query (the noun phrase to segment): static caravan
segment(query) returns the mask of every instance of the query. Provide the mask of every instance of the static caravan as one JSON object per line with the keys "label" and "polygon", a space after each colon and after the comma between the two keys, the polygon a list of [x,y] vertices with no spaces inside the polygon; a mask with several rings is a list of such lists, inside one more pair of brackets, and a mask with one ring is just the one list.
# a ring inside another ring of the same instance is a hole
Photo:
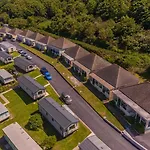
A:
{"label": "static caravan", "polygon": [[36,65],[31,61],[26,59],[27,58],[22,57],[18,57],[14,59],[14,65],[21,69],[22,70],[26,72],[28,72],[32,71],[36,69]]}

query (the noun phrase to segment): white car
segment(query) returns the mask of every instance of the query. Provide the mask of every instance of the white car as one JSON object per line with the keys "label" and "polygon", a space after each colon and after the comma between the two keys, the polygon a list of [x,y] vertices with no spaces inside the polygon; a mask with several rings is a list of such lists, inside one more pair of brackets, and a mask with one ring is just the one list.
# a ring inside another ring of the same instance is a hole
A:
{"label": "white car", "polygon": [[31,60],[32,58],[29,54],[28,56],[27,54],[26,59]]}

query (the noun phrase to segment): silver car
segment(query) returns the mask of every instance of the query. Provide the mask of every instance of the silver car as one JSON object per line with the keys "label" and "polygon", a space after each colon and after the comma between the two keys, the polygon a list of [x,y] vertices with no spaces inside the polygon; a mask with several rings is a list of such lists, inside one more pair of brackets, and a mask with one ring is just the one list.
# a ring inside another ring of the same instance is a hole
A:
{"label": "silver car", "polygon": [[63,92],[60,97],[61,100],[68,105],[71,104],[72,100],[70,96],[67,94]]}

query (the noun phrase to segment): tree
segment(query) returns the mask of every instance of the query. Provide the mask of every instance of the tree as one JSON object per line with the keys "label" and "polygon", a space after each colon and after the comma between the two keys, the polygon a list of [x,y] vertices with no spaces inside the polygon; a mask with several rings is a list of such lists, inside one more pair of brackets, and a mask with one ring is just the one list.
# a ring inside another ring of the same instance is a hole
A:
{"label": "tree", "polygon": [[41,129],[43,125],[43,121],[40,114],[35,114],[31,116],[28,123],[28,126],[30,130],[34,130],[37,131],[40,127]]}
{"label": "tree", "polygon": [[14,28],[22,28],[22,29],[26,28],[28,24],[26,19],[20,18],[16,18],[14,19],[10,19],[9,21],[9,25]]}
{"label": "tree", "polygon": [[54,134],[53,136],[49,136],[46,138],[45,139],[41,145],[41,147],[45,150],[49,150],[54,146],[57,141],[56,137]]}
{"label": "tree", "polygon": [[130,4],[128,0],[99,0],[98,3],[96,10],[96,14],[101,16],[104,20],[111,19],[116,19],[121,17],[126,14],[129,9],[129,6]]}
{"label": "tree", "polygon": [[150,29],[150,1],[148,0],[135,0],[134,2],[133,0],[130,10],[130,15],[135,18],[136,22],[143,25],[145,29]]}

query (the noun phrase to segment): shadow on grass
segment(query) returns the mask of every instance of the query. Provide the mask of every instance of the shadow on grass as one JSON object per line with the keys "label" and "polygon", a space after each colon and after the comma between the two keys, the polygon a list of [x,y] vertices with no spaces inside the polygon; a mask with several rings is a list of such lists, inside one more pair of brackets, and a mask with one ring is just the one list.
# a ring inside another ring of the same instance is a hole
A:
{"label": "shadow on grass", "polygon": [[[43,123],[42,129],[46,134],[47,136],[51,136],[55,135],[57,139],[57,141],[61,140],[63,138],[61,136],[53,126],[42,116],[40,117],[42,117]],[[31,129],[30,128],[28,122],[25,126],[26,129],[29,130],[33,130]],[[38,111],[35,112],[30,115],[40,114],[41,115],[40,112]]]}
{"label": "shadow on grass", "polygon": [[44,118],[43,119],[43,129],[45,133],[49,136],[51,136],[55,135],[58,141],[62,139],[61,135],[60,135],[54,127]]}
{"label": "shadow on grass", "polygon": [[33,99],[29,97],[30,96],[26,94],[21,88],[17,87],[15,88],[14,89],[14,90],[16,93],[25,103],[27,105],[34,102],[34,100]]}
{"label": "shadow on grass", "polygon": [[143,72],[138,74],[141,76],[145,79],[150,80],[150,67],[149,67]]}
{"label": "shadow on grass", "polygon": [[87,83],[84,83],[84,87],[85,85],[95,96],[101,100],[102,100],[102,101],[107,99],[103,94],[94,87],[91,85],[89,81],[85,82]]}

